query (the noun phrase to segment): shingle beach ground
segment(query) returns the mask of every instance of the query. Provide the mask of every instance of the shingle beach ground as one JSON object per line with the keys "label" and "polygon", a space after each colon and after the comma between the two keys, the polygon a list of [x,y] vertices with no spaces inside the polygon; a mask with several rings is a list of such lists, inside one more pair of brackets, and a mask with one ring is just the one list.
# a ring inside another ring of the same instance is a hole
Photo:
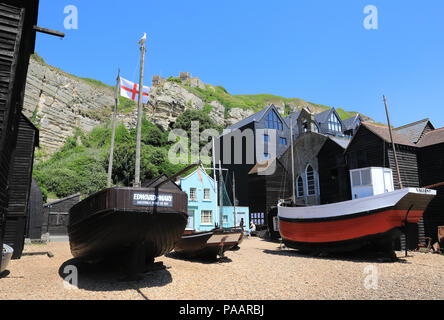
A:
{"label": "shingle beach ground", "polygon": [[[48,245],[26,245],[25,250],[26,254],[21,260],[11,261],[8,274],[0,280],[0,299],[74,299],[78,300],[99,299],[154,299],[218,300],[222,299],[239,300],[335,299],[444,299],[444,255],[409,252],[409,257],[404,258],[404,253],[397,252],[400,262],[383,262],[373,259],[304,256],[290,249],[279,250],[279,243],[266,241],[258,238],[249,238],[242,243],[240,250],[226,252],[227,259],[221,263],[192,262],[178,259],[173,253],[155,260],[162,261],[171,268],[146,274],[142,281],[134,282],[119,282],[119,275],[112,271],[94,268],[79,269],[79,289],[66,288],[62,277],[64,268],[72,258],[68,243],[53,242]],[[55,255],[52,259],[45,255],[28,255],[32,252],[36,253],[51,251]],[[378,276],[377,283],[373,281],[372,274]]]}

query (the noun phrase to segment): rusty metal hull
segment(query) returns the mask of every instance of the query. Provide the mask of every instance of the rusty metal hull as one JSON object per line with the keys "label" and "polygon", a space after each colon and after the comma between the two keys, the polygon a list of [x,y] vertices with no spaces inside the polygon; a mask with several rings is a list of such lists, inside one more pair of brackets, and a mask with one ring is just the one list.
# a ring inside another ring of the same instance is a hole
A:
{"label": "rusty metal hull", "polygon": [[[148,188],[143,189],[135,188],[111,188],[102,191],[82,201],[71,208],[68,229],[71,251],[74,257],[92,262],[96,262],[131,252],[133,248],[142,247],[148,261],[172,251],[183,233],[187,222],[187,195],[179,190],[167,190]],[[157,202],[149,204],[149,201],[143,201],[156,194],[158,198],[163,195],[168,195],[169,202]]]}

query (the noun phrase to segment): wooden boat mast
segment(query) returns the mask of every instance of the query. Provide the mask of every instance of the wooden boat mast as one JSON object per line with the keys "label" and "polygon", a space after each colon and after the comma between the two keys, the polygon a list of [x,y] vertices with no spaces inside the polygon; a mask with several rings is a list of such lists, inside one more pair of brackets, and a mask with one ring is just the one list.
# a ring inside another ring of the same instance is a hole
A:
{"label": "wooden boat mast", "polygon": [[223,227],[223,193],[222,184],[223,178],[221,166],[221,161],[219,160],[219,200],[220,206],[219,223],[220,223],[219,228],[222,229]]}
{"label": "wooden boat mast", "polygon": [[233,203],[234,213],[233,211],[234,217],[234,227],[236,227],[236,221],[237,223],[236,218],[237,218],[236,215],[236,203],[235,186],[235,174],[233,169]]}
{"label": "wooden boat mast", "polygon": [[398,162],[397,155],[393,138],[392,131],[389,114],[387,105],[387,101],[385,95],[383,95],[383,99],[384,101],[385,107],[388,123],[389,130],[390,136],[391,141],[394,155],[395,164],[399,181],[400,187],[400,189],[403,189],[402,179],[401,178],[399,166]]}
{"label": "wooden boat mast", "polygon": [[107,186],[109,189],[112,185],[112,178],[113,158],[115,141],[116,123],[116,119],[118,110],[119,100],[120,76],[120,68],[119,68],[116,86],[115,91],[115,104],[113,116],[112,121],[112,132],[111,141],[110,152],[108,170],[108,175]]}
{"label": "wooden boat mast", "polygon": [[135,178],[134,187],[140,188],[141,184],[140,175],[141,151],[141,133],[143,110],[143,89],[144,67],[144,62],[146,49],[145,44],[145,40],[140,40],[142,41],[138,43],[142,46],[140,47],[141,53],[140,73],[139,86],[138,112],[137,130],[136,149],[135,172]]}

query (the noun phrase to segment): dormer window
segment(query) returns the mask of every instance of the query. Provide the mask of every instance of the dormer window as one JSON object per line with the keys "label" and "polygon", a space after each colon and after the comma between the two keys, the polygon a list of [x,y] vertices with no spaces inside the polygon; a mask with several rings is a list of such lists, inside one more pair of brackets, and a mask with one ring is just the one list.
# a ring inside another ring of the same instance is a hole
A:
{"label": "dormer window", "polygon": [[273,111],[271,111],[267,116],[265,120],[265,126],[268,130],[269,129],[283,130],[283,125],[277,114]]}
{"label": "dormer window", "polygon": [[335,113],[332,112],[329,118],[328,123],[328,129],[332,131],[338,132],[342,132],[342,126],[338,118]]}

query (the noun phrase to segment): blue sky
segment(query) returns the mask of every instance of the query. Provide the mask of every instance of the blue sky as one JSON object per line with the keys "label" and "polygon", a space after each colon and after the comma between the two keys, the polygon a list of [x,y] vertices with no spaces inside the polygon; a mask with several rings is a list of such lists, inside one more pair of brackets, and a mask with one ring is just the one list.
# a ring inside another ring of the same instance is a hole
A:
{"label": "blue sky", "polygon": [[[137,43],[144,32],[148,33],[148,50],[146,58],[146,85],[151,85],[151,75],[176,76],[182,71],[188,71],[208,83],[225,87],[231,94],[250,94],[267,93],[287,97],[301,98],[308,101],[361,112],[381,122],[386,122],[382,94],[387,95],[392,123],[397,126],[430,117],[435,127],[444,127],[444,0],[417,1],[381,0],[312,0],[308,1],[284,0],[267,1],[251,0],[197,1],[105,0],[40,0],[39,26],[64,31],[67,37],[63,40],[45,35],[38,35],[36,50],[48,63],[78,76],[93,78],[114,86],[118,67],[127,79],[137,81],[139,54]],[[64,9],[68,4],[78,7],[78,30],[64,30],[65,16]],[[378,30],[364,29],[364,7],[374,5],[378,10]]]}

